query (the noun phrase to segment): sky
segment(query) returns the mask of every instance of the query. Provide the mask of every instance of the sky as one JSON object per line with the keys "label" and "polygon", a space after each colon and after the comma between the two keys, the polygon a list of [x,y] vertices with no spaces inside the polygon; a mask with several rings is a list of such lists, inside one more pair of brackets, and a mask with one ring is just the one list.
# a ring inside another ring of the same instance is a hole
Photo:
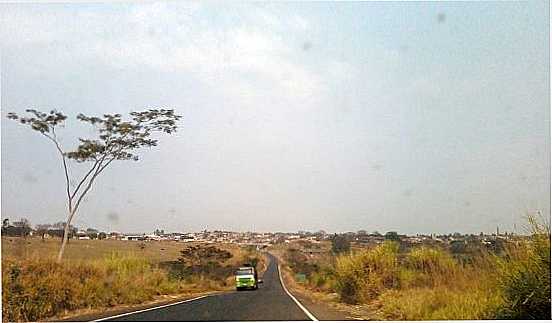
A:
{"label": "sky", "polygon": [[[95,137],[94,129],[80,126],[76,114],[97,115],[137,111],[153,107],[171,107],[182,116],[177,134],[159,137],[159,146],[140,151],[141,160],[114,162],[99,179],[74,220],[77,226],[129,232],[217,230],[256,231],[396,231],[409,234],[422,233],[482,232],[519,230],[525,213],[539,211],[550,217],[550,91],[549,2],[326,2],[173,2],[125,3],[33,3],[0,4],[1,84],[1,218],[27,218],[34,224],[61,222],[66,216],[65,182],[60,158],[52,144],[38,134],[6,118],[8,111],[21,113],[30,108],[61,111],[70,116],[60,134],[64,150],[76,147],[78,137]],[[83,175],[83,166],[70,164],[73,179]]]}

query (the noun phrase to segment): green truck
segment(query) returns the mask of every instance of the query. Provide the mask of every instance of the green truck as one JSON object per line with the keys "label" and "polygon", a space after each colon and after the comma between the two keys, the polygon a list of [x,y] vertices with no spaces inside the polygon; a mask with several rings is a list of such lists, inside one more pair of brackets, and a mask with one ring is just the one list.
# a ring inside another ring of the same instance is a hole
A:
{"label": "green truck", "polygon": [[256,268],[252,266],[245,266],[241,267],[235,272],[236,290],[249,289],[258,289],[258,284],[262,282],[260,279],[259,281]]}

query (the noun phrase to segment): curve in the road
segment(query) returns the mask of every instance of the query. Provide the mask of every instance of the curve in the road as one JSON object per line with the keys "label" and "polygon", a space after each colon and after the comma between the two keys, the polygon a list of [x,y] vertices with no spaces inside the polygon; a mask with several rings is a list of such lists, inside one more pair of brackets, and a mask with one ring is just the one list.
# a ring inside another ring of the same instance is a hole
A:
{"label": "curve in the road", "polygon": [[105,318],[98,321],[278,321],[282,320],[289,321],[307,321],[316,319],[284,286],[281,277],[277,260],[274,256],[268,254],[269,260],[268,268],[263,276],[263,282],[258,290],[250,291],[231,292],[217,295],[208,295],[189,300]]}

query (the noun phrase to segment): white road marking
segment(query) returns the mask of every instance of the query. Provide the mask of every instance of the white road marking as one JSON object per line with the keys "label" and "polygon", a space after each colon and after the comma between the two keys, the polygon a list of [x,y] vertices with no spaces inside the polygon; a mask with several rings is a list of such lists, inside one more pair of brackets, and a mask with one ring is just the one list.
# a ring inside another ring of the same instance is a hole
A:
{"label": "white road marking", "polygon": [[282,278],[280,267],[280,264],[278,264],[278,272],[281,284],[284,290],[288,295],[298,306],[312,321],[319,321],[316,317],[307,310],[286,288]]}
{"label": "white road marking", "polygon": [[205,295],[186,300],[180,301],[173,303],[167,304],[145,309],[120,314],[95,320],[92,322],[98,322],[105,321],[121,317],[139,313],[154,310],[171,306],[180,304],[197,300],[211,296],[220,295],[220,293],[215,293],[217,294],[213,294]]}

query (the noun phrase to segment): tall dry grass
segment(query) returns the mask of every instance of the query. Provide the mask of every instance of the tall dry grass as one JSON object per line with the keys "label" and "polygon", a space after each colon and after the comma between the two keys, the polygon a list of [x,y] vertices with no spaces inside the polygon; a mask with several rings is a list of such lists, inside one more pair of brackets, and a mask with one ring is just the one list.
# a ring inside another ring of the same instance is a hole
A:
{"label": "tall dry grass", "polygon": [[[376,304],[378,317],[383,320],[441,320],[464,319],[468,320],[495,319],[551,319],[550,280],[550,228],[545,219],[528,216],[528,233],[507,244],[504,251],[496,253],[482,249],[471,255],[469,262],[457,261],[449,251],[436,247],[418,247],[400,255],[398,243],[388,242],[373,248],[338,256],[334,261],[324,263],[320,262],[309,265],[315,268],[332,267],[325,271],[316,270],[309,275],[309,283],[304,285],[309,288],[331,292],[337,292],[342,302],[353,304]],[[322,285],[330,281],[333,286],[320,289],[316,287],[317,283]],[[291,268],[307,268],[299,264]]]}
{"label": "tall dry grass", "polygon": [[551,253],[550,226],[546,219],[537,215],[529,215],[527,219],[528,225],[527,230],[530,234],[530,238],[518,245],[508,249],[505,257],[497,260],[500,278],[498,283],[504,297],[504,304],[497,317],[507,319],[551,319],[551,273],[550,269]]}
{"label": "tall dry grass", "polygon": [[335,288],[340,297],[343,302],[354,304],[370,301],[380,294],[383,290],[391,288],[398,287],[399,281],[399,270],[398,253],[399,247],[396,242],[387,242],[372,249],[366,250],[353,254],[339,256],[336,261],[335,276]]}
{"label": "tall dry grass", "polygon": [[[497,286],[497,267],[493,260],[488,255],[474,259],[470,265],[462,266],[454,262],[451,256],[441,249],[432,255],[428,252],[426,260],[432,259],[438,264],[434,263],[430,266],[417,266],[413,268],[409,263],[410,255],[406,259],[406,264],[401,270],[401,281],[400,288],[387,290],[381,294],[377,301],[380,306],[379,313],[381,319],[406,320],[477,320],[494,318],[498,310],[503,304],[500,290]],[[415,250],[411,252],[415,254],[422,251]]]}
{"label": "tall dry grass", "polygon": [[219,286],[210,286],[211,282],[205,282],[198,278],[191,282],[175,279],[171,279],[167,273],[143,258],[127,255],[113,254],[103,259],[91,261],[70,262],[59,264],[50,259],[3,260],[2,269],[2,312],[4,321],[35,321],[63,314],[68,311],[86,308],[99,308],[112,306],[120,304],[137,304],[154,299],[156,295],[170,294],[211,289],[215,289]]}
{"label": "tall dry grass", "polygon": [[[551,319],[550,229],[548,225],[534,216],[528,217],[529,231],[526,237],[508,245],[504,253],[497,255],[490,253],[482,253],[470,265],[450,267],[450,260],[445,261],[448,270],[441,271],[429,270],[431,279],[427,279],[420,284],[403,284],[403,288],[385,292],[378,300],[381,305],[380,313],[383,319],[414,320],[441,320],[462,319],[469,320],[496,319]],[[417,273],[422,276],[419,271],[429,267],[417,265]],[[449,257],[440,256],[441,261]]]}

